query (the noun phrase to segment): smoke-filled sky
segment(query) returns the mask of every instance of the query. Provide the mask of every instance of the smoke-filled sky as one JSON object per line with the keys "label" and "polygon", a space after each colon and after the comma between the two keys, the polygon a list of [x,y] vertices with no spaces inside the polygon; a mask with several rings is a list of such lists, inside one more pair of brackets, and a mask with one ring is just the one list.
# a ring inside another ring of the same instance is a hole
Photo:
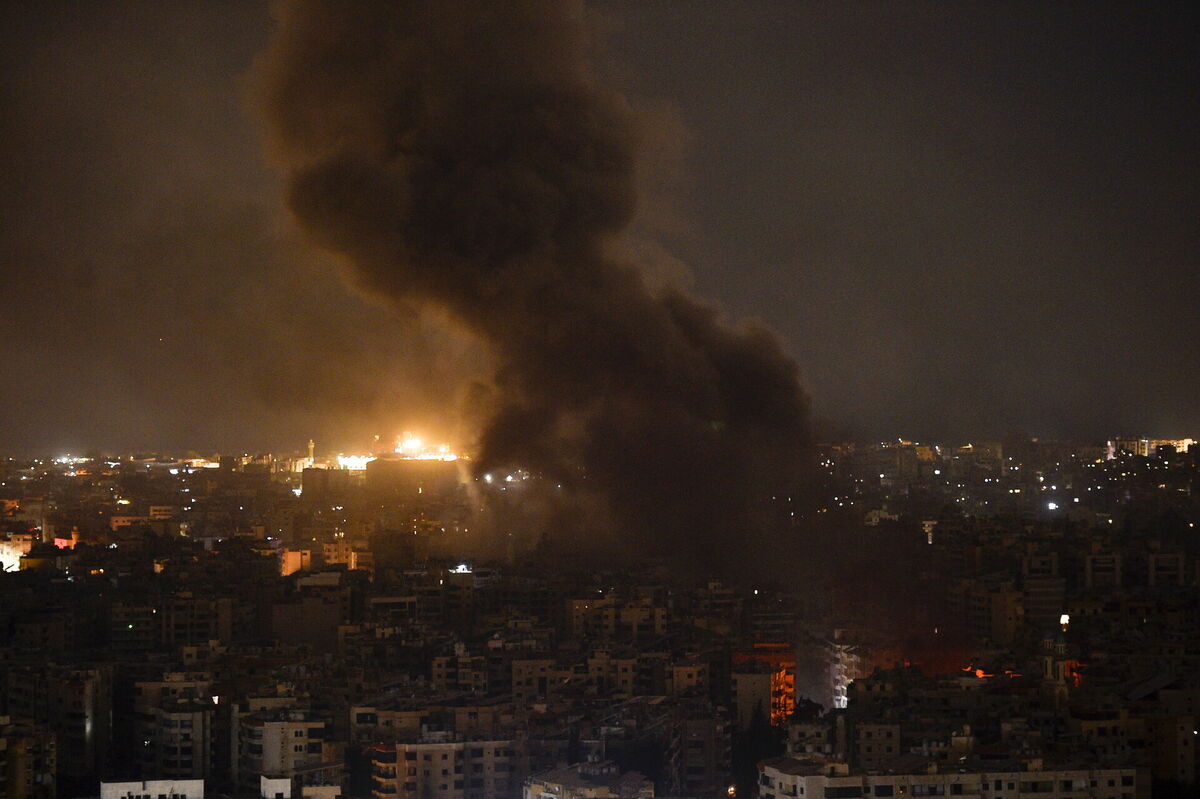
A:
{"label": "smoke-filled sky", "polygon": [[[1200,281],[1196,268],[1200,173],[1196,19],[1184,7],[1073,3],[807,3],[734,0],[595,1],[599,73],[652,121],[640,151],[638,218],[623,247],[738,318],[754,317],[775,330],[796,360],[826,435],[978,437],[1020,428],[1040,436],[1103,436],[1118,431],[1180,436],[1200,430]],[[0,364],[0,451],[112,448],[296,449],[311,435],[333,448],[365,447],[371,435],[421,429],[451,437],[464,379],[487,374],[485,358],[455,326],[425,311],[365,299],[346,286],[332,260],[305,244],[283,207],[283,182],[269,165],[242,81],[273,25],[265,2],[122,1],[0,4]]]}

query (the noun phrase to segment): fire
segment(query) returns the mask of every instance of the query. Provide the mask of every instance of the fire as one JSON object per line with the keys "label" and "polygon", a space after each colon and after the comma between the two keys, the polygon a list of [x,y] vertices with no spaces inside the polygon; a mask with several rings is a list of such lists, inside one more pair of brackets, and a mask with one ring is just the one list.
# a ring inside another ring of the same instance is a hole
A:
{"label": "fire", "polygon": [[361,471],[366,469],[368,463],[375,459],[374,456],[366,455],[345,455],[339,454],[337,457],[338,468],[355,471]]}
{"label": "fire", "polygon": [[440,444],[435,446],[426,444],[422,438],[406,432],[398,441],[394,451],[405,458],[419,460],[431,460],[456,461],[459,457],[448,444]]}
{"label": "fire", "polygon": [[[421,437],[405,432],[396,442],[393,453],[404,459],[419,460],[434,460],[452,462],[464,457],[455,453],[449,444],[429,445]],[[367,469],[367,464],[376,459],[379,455],[357,454],[339,454],[336,459],[337,468],[355,471],[361,471]]]}

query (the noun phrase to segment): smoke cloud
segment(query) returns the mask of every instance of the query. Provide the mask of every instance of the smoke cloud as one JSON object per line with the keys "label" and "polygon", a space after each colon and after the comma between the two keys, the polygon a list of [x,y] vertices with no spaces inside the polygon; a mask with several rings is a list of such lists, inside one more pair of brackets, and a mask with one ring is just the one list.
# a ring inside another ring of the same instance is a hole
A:
{"label": "smoke cloud", "polygon": [[277,5],[279,28],[259,64],[258,77],[270,148],[285,171],[289,206],[318,245],[344,256],[360,287],[398,303],[428,303],[446,312],[483,341],[495,365],[482,422],[475,473],[525,469],[548,514],[551,539],[615,543],[631,555],[672,556],[696,567],[726,564],[759,551],[803,484],[808,412],[796,366],[768,331],[753,325],[729,325],[718,312],[672,287],[650,289],[637,263],[625,262],[610,245],[634,218],[638,120],[621,96],[597,84],[589,72],[584,4],[559,0],[416,0],[382,3],[306,0]]}

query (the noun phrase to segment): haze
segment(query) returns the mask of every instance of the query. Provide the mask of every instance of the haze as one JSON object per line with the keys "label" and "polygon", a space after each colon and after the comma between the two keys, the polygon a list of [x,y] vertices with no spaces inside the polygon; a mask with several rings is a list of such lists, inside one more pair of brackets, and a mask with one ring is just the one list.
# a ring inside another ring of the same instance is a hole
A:
{"label": "haze", "polygon": [[[986,5],[728,2],[596,3],[604,23],[602,68],[637,106],[669,122],[649,148],[634,246],[653,251],[673,276],[723,305],[731,318],[755,317],[777,331],[801,367],[822,436],[986,437],[1019,427],[1042,437],[1188,434],[1200,424],[1198,342],[1196,22],[1184,10],[1105,7],[1094,3]],[[297,448],[311,435],[334,447],[363,446],[372,434],[443,425],[481,359],[475,348],[440,320],[376,305],[345,287],[332,262],[302,243],[283,209],[281,184],[266,162],[240,83],[271,28],[267,5],[247,2],[7,3],[0,12],[0,159],[7,182],[0,204],[0,261],[2,265],[0,449]]]}

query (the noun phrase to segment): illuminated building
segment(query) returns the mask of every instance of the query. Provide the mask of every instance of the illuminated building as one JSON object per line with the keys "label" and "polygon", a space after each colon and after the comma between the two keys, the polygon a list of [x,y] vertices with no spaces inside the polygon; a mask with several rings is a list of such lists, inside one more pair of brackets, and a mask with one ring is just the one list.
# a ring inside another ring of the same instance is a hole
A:
{"label": "illuminated building", "polygon": [[1108,458],[1114,458],[1123,453],[1126,453],[1146,457],[1151,450],[1150,441],[1144,438],[1119,437],[1108,442]]}
{"label": "illuminated building", "polygon": [[300,571],[310,571],[313,567],[311,549],[295,549],[285,548],[280,554],[280,575],[285,577]]}
{"label": "illuminated building", "polygon": [[11,534],[5,539],[0,539],[0,571],[18,571],[21,567],[21,558],[30,553],[34,544],[34,536],[30,534]]}
{"label": "illuminated building", "polygon": [[761,643],[750,649],[733,653],[732,687],[738,728],[744,730],[748,728],[756,708],[760,707],[767,720],[774,725],[784,725],[795,709],[796,696],[795,689],[796,655],[791,645],[782,643]]}
{"label": "illuminated building", "polygon": [[371,755],[373,796],[377,799],[496,799],[513,795],[524,779],[523,766],[524,750],[513,740],[458,740],[448,733],[427,733],[417,742],[384,743],[375,746]]}
{"label": "illuminated building", "polygon": [[832,640],[828,642],[829,655],[828,674],[829,699],[833,708],[846,708],[849,700],[849,686],[855,679],[866,676],[871,672],[867,655],[870,649],[861,630],[839,628],[834,630]]}
{"label": "illuminated building", "polygon": [[325,722],[307,718],[303,711],[294,710],[250,714],[240,719],[238,781],[243,791],[248,794],[258,793],[262,777],[292,780],[295,785],[323,785],[340,784],[345,766],[338,746],[327,740],[329,733]]}

